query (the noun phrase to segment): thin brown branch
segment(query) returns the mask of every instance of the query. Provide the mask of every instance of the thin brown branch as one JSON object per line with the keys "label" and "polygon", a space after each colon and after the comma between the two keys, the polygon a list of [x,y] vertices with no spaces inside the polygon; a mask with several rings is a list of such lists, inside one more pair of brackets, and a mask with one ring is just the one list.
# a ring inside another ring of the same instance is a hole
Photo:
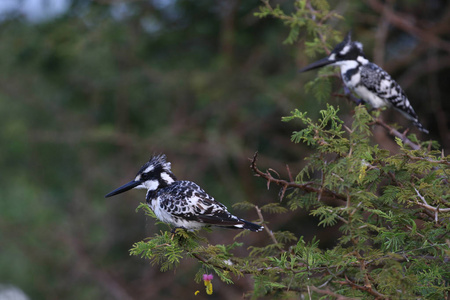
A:
{"label": "thin brown branch", "polygon": [[264,221],[263,214],[262,216],[261,209],[256,205],[255,204],[255,208],[260,219],[261,223],[265,225],[264,226],[264,229],[268,234],[272,240],[274,244],[279,245],[279,243],[273,233],[266,224],[264,224]]}
{"label": "thin brown branch", "polygon": [[[213,263],[209,261],[197,253],[191,252],[189,252],[192,256],[204,264],[207,265],[213,266],[215,268],[220,269],[224,271],[230,272],[235,271],[223,265]],[[252,274],[256,273],[254,271],[238,269],[240,270],[237,271],[243,274]]]}
{"label": "thin brown branch", "polygon": [[[329,18],[331,17],[332,13],[331,11],[327,16],[326,15],[323,19],[323,20],[318,22],[316,18],[317,13],[316,9],[315,11],[314,9],[309,1],[308,0],[306,4],[312,15],[312,17],[311,19],[313,20],[319,25]],[[318,32],[318,36],[320,41],[321,41],[323,48],[327,55],[330,55],[331,52],[326,45],[325,38],[320,32]]]}
{"label": "thin brown branch", "polygon": [[[338,215],[336,215],[336,219],[337,218],[344,223],[347,224],[349,223],[349,221],[342,217]],[[332,213],[334,212],[330,209],[327,210],[331,213]],[[347,207],[348,209],[348,206]]]}
{"label": "thin brown branch", "polygon": [[[277,179],[272,176],[268,171],[264,173],[258,169],[256,165],[257,157],[257,151],[254,155],[253,159],[251,159],[251,163],[250,167],[255,174],[255,176],[261,177],[267,180],[268,189],[272,182],[280,186],[285,189],[290,188],[296,188],[309,193],[315,193],[320,194],[321,188],[316,188],[312,186],[313,182],[308,182],[303,184],[295,183],[297,182],[288,181],[281,179]],[[324,197],[346,201],[346,197],[343,195],[334,192],[330,190],[325,188],[322,193],[322,197]]]}
{"label": "thin brown branch", "polygon": [[384,167],[380,169],[383,173],[387,174],[395,184],[396,184],[401,188],[405,187],[404,186],[402,182],[397,180],[397,179],[394,174],[390,171],[384,171],[383,168],[386,167],[386,163],[382,161],[379,163]]}
{"label": "thin brown branch", "polygon": [[[284,20],[293,21],[294,19],[293,17],[283,14],[281,15],[277,15],[277,19],[278,18],[282,20]],[[273,7],[270,5],[269,0],[261,0],[264,4],[266,7],[267,8],[272,12],[274,11]]]}
{"label": "thin brown branch", "polygon": [[342,285],[350,285],[352,288],[366,292],[374,296],[378,299],[388,299],[388,297],[380,293],[374,289],[370,286],[365,286],[359,285],[353,282],[346,277],[348,276],[345,276],[346,281],[338,281],[337,283],[341,284]]}
{"label": "thin brown branch", "polygon": [[435,218],[437,221],[437,214],[440,212],[449,212],[450,210],[450,208],[444,208],[434,207],[428,204],[424,197],[422,196],[416,188],[414,188],[418,196],[422,201],[424,203],[417,202],[416,204],[429,210],[434,212],[435,214]]}
{"label": "thin brown branch", "polygon": [[405,136],[405,134],[403,134],[398,131],[392,127],[388,125],[380,119],[379,118],[375,118],[374,121],[374,123],[381,126],[387,130],[391,135],[397,137],[401,139],[403,143],[409,146],[414,150],[418,150],[421,148],[420,145],[414,143]]}
{"label": "thin brown branch", "polygon": [[[205,265],[209,265],[222,270],[232,272],[237,270],[239,272],[243,274],[263,274],[267,272],[274,271],[278,273],[291,273],[295,274],[314,271],[321,272],[329,272],[329,269],[336,268],[336,266],[321,266],[304,270],[305,264],[301,263],[296,265],[302,269],[300,270],[293,269],[289,267],[284,268],[267,266],[254,269],[243,269],[238,267],[233,270],[224,265],[220,265],[212,262],[208,260],[199,254],[194,252],[188,252],[192,257],[205,264]],[[404,252],[401,257],[397,257],[385,256],[374,260],[366,261],[365,266],[375,263],[380,264],[380,260],[384,258],[389,258],[389,259],[401,262],[402,261],[409,261],[413,258],[418,259],[435,260],[442,259],[446,263],[450,261],[450,257],[441,257],[428,255],[422,256],[408,255]],[[382,295],[376,291],[370,287],[370,288],[362,286],[356,287],[354,283],[350,281],[350,283],[345,281],[333,281],[336,283],[351,285],[353,287],[370,293],[375,296]],[[359,265],[361,268],[361,263],[360,259],[358,263],[352,263],[351,266],[356,267]],[[424,247],[415,250],[421,250],[429,247]],[[439,245],[433,245],[436,246],[442,246],[447,244],[441,244]],[[347,277],[344,278],[349,281]]]}
{"label": "thin brown branch", "polygon": [[324,290],[316,287],[314,286],[309,286],[310,289],[315,292],[324,295],[328,295],[334,297],[334,299],[339,300],[350,300],[359,299],[357,298],[347,297],[333,292],[328,289]]}
{"label": "thin brown branch", "polygon": [[[196,253],[189,253],[198,260],[204,263],[205,264],[210,264],[207,260],[198,254]],[[216,267],[223,269],[223,267],[219,266],[216,265]]]}
{"label": "thin brown branch", "polygon": [[[278,273],[283,273],[287,272],[296,274],[298,273],[307,272],[304,270],[300,270],[302,271],[295,270],[288,268],[284,269],[279,267],[273,267],[269,266],[267,267],[262,267],[251,270],[237,269],[237,271],[243,274],[255,274],[259,273],[263,274],[269,271],[274,271]],[[222,270],[230,272],[233,271],[232,269],[222,265],[216,264],[210,261],[203,257],[199,254],[194,252],[189,252],[190,255],[199,261],[206,265],[209,265]],[[327,269],[324,267],[318,267],[310,270],[315,271],[324,271]],[[303,266],[303,264],[299,264],[299,266]]]}
{"label": "thin brown branch", "polygon": [[[190,251],[190,255],[204,264],[207,265],[213,266],[215,268],[223,270],[228,272],[232,271],[231,269],[225,266],[213,263],[209,261],[197,253],[191,252]],[[273,269],[282,271],[280,268],[276,267],[269,267],[265,268],[261,268],[254,270],[256,271],[245,270],[239,269],[238,271],[243,274],[255,274],[256,272],[260,272],[262,273],[269,270],[273,270]]]}
{"label": "thin brown branch", "polygon": [[407,225],[406,228],[412,232],[415,232],[415,236],[416,235],[427,241],[431,246],[435,246],[435,245],[432,241],[422,234],[416,230],[414,230],[411,226]]}
{"label": "thin brown branch", "polygon": [[290,182],[293,182],[294,180],[292,174],[288,165],[286,165],[286,167],[288,174]]}
{"label": "thin brown branch", "polygon": [[426,161],[432,163],[441,164],[450,165],[450,161],[446,160],[435,160],[427,158],[419,157],[415,157],[409,154],[406,154],[408,158],[412,159],[413,160],[417,160]]}
{"label": "thin brown branch", "polygon": [[321,184],[322,186],[319,191],[318,197],[318,201],[321,201],[322,196],[324,189],[325,177],[325,173],[322,169],[321,171]]}

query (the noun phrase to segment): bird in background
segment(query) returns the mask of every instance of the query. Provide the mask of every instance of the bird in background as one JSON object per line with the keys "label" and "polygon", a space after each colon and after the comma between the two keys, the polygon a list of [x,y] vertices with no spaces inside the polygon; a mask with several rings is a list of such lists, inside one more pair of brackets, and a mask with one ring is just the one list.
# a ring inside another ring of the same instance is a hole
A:
{"label": "bird in background", "polygon": [[315,62],[299,70],[299,72],[303,72],[329,65],[339,66],[344,83],[347,88],[354,91],[364,102],[368,103],[375,109],[385,106],[392,106],[400,112],[416,126],[421,131],[428,134],[429,132],[419,121],[416,113],[410,103],[404,91],[394,79],[385,71],[377,65],[368,61],[363,52],[363,47],[361,43],[356,41],[351,42],[351,32],[349,32],[341,43],[338,44],[332,51],[329,56]]}
{"label": "bird in background", "polygon": [[261,231],[264,227],[241,219],[229,213],[226,207],[209,195],[199,186],[195,182],[177,180],[171,170],[171,163],[166,161],[166,156],[162,154],[151,157],[149,161],[143,165],[133,180],[109,193],[104,197],[110,197],[124,192],[134,188],[141,189],[147,189],[146,200],[147,205],[152,209],[158,219],[177,228],[183,228],[187,230],[192,230],[199,229],[204,226],[216,226],[228,228],[245,229],[252,231]]}

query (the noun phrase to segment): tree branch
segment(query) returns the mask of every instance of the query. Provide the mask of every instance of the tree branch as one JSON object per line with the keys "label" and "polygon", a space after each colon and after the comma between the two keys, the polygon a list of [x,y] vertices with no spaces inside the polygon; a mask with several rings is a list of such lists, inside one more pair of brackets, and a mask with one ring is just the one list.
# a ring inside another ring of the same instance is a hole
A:
{"label": "tree branch", "polygon": [[424,208],[433,212],[434,214],[434,219],[435,223],[438,223],[439,219],[438,216],[439,212],[449,212],[450,210],[450,208],[444,208],[440,209],[438,204],[438,206],[436,207],[434,207],[428,204],[424,197],[420,194],[418,190],[414,187],[415,190],[418,196],[422,201],[424,203],[417,202],[416,204]]}
{"label": "tree branch", "polygon": [[279,245],[279,243],[273,233],[272,230],[270,230],[268,226],[264,223],[264,219],[262,213],[261,214],[261,209],[256,205],[255,204],[255,208],[260,219],[262,224],[264,224],[264,229],[268,234],[272,240],[274,244]]}
{"label": "tree branch", "polygon": [[426,162],[441,164],[450,165],[450,161],[446,160],[435,160],[427,158],[417,157],[412,156],[408,154],[406,154],[407,157],[413,160],[415,160],[428,161]]}
{"label": "tree branch", "polygon": [[414,143],[405,136],[405,134],[403,134],[398,131],[392,127],[383,122],[381,119],[377,118],[374,119],[374,124],[380,125],[388,131],[390,135],[397,137],[401,139],[403,143],[409,146],[414,150],[418,150],[421,149],[420,145]]}
{"label": "tree branch", "polygon": [[328,289],[327,290],[323,290],[314,286],[309,286],[310,289],[315,292],[324,295],[328,295],[334,297],[334,299],[339,300],[350,300],[359,299],[357,298],[347,297],[333,292]]}
{"label": "tree branch", "polygon": [[380,293],[374,289],[370,286],[365,286],[359,285],[353,282],[346,277],[348,276],[345,276],[346,281],[338,281],[337,283],[341,284],[342,285],[349,285],[353,288],[366,292],[376,297],[378,298],[376,299],[388,299],[388,297]]}
{"label": "tree branch", "polygon": [[[258,152],[255,152],[253,159],[251,159],[251,163],[250,168],[252,169],[256,176],[261,177],[267,180],[267,184],[268,188],[272,182],[282,187],[285,192],[286,188],[296,188],[309,193],[316,193],[318,194],[322,193],[322,197],[326,197],[339,200],[346,201],[346,197],[343,195],[334,192],[328,189],[322,187],[318,188],[312,187],[313,182],[309,182],[302,184],[290,181],[283,180],[281,179],[277,179],[272,176],[269,171],[263,172],[258,169],[256,165],[257,157]],[[284,191],[279,199],[282,201],[282,197],[284,196]]]}

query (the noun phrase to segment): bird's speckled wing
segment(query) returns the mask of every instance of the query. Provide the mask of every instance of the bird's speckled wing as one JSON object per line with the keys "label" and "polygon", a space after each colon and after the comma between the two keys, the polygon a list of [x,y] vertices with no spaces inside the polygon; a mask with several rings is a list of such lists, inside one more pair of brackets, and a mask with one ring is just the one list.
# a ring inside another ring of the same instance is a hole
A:
{"label": "bird's speckled wing", "polygon": [[391,104],[395,108],[401,111],[409,120],[417,120],[417,115],[411,105],[403,90],[402,89],[395,80],[393,80],[389,74],[377,65],[372,63],[369,63],[361,66],[361,83],[370,91],[374,93],[379,97]]}
{"label": "bird's speckled wing", "polygon": [[405,93],[398,83],[394,80],[391,77],[387,72],[375,64],[371,63],[366,64],[361,66],[361,84],[380,98],[389,103],[417,126],[422,132],[428,133],[428,132],[419,121],[416,113],[410,103]]}
{"label": "bird's speckled wing", "polygon": [[211,225],[230,226],[243,223],[240,219],[229,213],[224,205],[216,201],[194,182],[186,181],[178,181],[173,184],[159,191],[157,195],[160,201],[161,208],[176,217],[182,218],[186,220],[195,221]]}

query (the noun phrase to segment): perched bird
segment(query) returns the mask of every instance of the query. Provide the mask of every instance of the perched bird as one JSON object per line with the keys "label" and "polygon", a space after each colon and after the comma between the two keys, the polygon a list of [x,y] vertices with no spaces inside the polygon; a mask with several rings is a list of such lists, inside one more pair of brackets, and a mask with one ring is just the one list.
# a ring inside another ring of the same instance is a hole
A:
{"label": "perched bird", "polygon": [[360,97],[362,101],[367,102],[375,109],[385,106],[392,106],[403,114],[407,119],[411,120],[418,129],[428,134],[428,130],[418,121],[418,117],[404,92],[395,80],[393,80],[389,74],[377,65],[368,61],[364,56],[362,43],[355,41],[351,42],[351,33],[349,32],[343,41],[334,48],[329,56],[313,63],[299,70],[299,72],[303,72],[328,65],[335,65],[340,66],[342,78],[346,87],[353,91]]}
{"label": "perched bird", "polygon": [[171,166],[170,162],[166,162],[166,155],[158,155],[150,158],[148,162],[141,167],[134,180],[116,189],[105,196],[108,197],[116,195],[134,188],[138,188],[147,189],[146,202],[153,211],[159,220],[179,228],[183,228],[189,230],[198,229],[202,227],[211,225],[229,228],[246,229],[253,231],[261,231],[264,227],[241,219],[229,213],[224,205],[218,202],[195,183],[190,181],[178,181],[171,171]]}

